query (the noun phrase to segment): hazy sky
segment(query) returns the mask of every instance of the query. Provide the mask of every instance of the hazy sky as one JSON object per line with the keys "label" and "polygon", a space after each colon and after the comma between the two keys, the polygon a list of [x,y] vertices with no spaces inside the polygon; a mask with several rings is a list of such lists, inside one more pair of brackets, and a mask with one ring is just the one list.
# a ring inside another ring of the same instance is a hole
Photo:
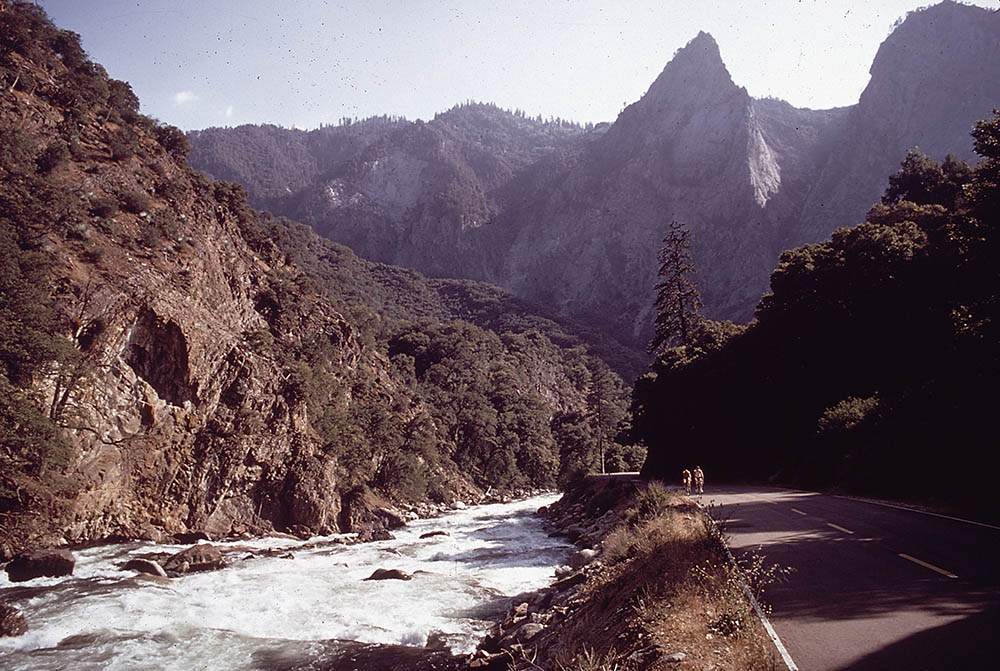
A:
{"label": "hazy sky", "polygon": [[[386,114],[425,119],[469,99],[582,122],[613,121],[624,105],[640,98],[674,53],[701,30],[711,33],[735,82],[757,97],[776,96],[800,107],[824,108],[855,103],[867,82],[872,59],[896,20],[927,0],[770,0],[713,2],[697,0],[622,0],[612,3],[583,0],[295,0],[39,0],[57,25],[80,33],[84,49],[114,77],[128,81],[140,99],[143,112],[186,130],[246,123],[264,123],[311,128],[343,118]],[[998,8],[1000,0],[977,0],[976,5]]]}

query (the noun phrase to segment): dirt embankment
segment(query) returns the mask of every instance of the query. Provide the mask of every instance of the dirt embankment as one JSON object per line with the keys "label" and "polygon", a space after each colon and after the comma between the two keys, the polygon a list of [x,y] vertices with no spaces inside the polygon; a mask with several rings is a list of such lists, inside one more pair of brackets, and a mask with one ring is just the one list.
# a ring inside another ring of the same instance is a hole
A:
{"label": "dirt embankment", "polygon": [[605,670],[706,669],[749,670],[774,668],[769,643],[744,593],[743,580],[755,578],[729,564],[720,533],[703,510],[682,493],[632,476],[588,478],[548,509],[541,511],[550,521],[554,533],[564,533],[582,548],[573,557],[572,566],[557,570],[558,581],[547,588],[513,599],[507,618],[496,626],[469,665],[472,669],[554,670],[573,669]]}

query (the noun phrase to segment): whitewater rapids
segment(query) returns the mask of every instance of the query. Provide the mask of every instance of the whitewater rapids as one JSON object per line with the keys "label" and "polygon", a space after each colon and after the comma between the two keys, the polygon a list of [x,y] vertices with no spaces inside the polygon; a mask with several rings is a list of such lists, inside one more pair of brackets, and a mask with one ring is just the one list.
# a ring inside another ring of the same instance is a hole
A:
{"label": "whitewater rapids", "polygon": [[[503,617],[512,596],[550,584],[555,567],[565,564],[574,548],[562,539],[548,536],[534,510],[557,499],[557,494],[513,502],[472,507],[431,519],[417,520],[394,532],[395,540],[352,545],[329,544],[337,537],[314,538],[307,542],[274,537],[214,545],[242,549],[227,556],[232,565],[217,571],[190,574],[160,582],[118,568],[132,557],[159,551],[174,553],[189,546],[129,543],[78,550],[74,575],[63,578],[41,578],[13,585],[0,573],[0,599],[20,609],[29,623],[26,635],[0,639],[0,668],[10,671],[72,669],[169,670],[270,668],[268,660],[292,658],[304,662],[329,639],[415,646],[443,643],[457,655],[472,652],[495,620]],[[413,574],[413,580],[364,581],[377,568],[398,569]],[[421,539],[422,534],[440,529],[450,534]],[[268,549],[281,551],[266,557],[256,554]]]}

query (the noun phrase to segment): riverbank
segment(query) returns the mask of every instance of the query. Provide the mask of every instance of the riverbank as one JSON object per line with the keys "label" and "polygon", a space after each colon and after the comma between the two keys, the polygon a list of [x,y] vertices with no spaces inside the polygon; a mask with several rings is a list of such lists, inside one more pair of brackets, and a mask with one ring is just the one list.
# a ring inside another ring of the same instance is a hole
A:
{"label": "riverbank", "polygon": [[535,510],[556,499],[555,495],[513,502],[473,506],[434,518],[414,520],[393,531],[395,538],[359,544],[337,536],[304,540],[288,536],[194,544],[203,553],[214,547],[223,561],[215,570],[173,571],[176,577],[148,576],[129,568],[137,561],[162,564],[169,576],[178,563],[158,554],[182,554],[193,546],[130,541],[76,551],[72,575],[35,578],[18,584],[0,576],[0,599],[21,611],[27,628],[21,634],[0,639],[0,668],[12,671],[55,671],[62,668],[115,669],[145,668],[169,671],[197,668],[240,669],[366,669],[463,669],[479,642],[506,612],[511,596],[549,585],[554,568],[567,563],[574,549],[564,538],[549,536]]}
{"label": "riverbank", "polygon": [[719,529],[691,497],[635,478],[588,478],[544,512],[553,532],[569,535],[582,549],[572,559],[574,566],[560,572],[561,578],[549,587],[514,600],[505,620],[496,626],[480,648],[470,668],[498,670],[645,670],[693,668],[710,670],[755,671],[774,668],[770,644],[744,592],[743,581],[764,582],[769,578],[758,563],[738,571],[729,561]]}
{"label": "riverbank", "polygon": [[[72,580],[47,579],[3,590],[2,597],[23,607],[29,621],[28,639],[4,644],[10,668],[37,669],[42,658],[56,667],[84,663],[96,652],[111,657],[140,654],[157,668],[173,669],[211,653],[219,668],[409,671],[601,670],[698,669],[756,670],[772,668],[768,644],[744,596],[740,577],[729,564],[717,529],[692,499],[633,477],[587,479],[537,514],[529,501],[452,511],[442,518],[414,520],[396,532],[397,539],[358,544],[342,537],[304,542],[292,537],[220,544],[227,569],[171,579],[150,579],[122,570],[131,559],[157,560],[149,545],[131,544],[82,552]],[[370,582],[379,571],[387,571],[392,579]],[[199,615],[192,621],[182,619],[191,611]]]}

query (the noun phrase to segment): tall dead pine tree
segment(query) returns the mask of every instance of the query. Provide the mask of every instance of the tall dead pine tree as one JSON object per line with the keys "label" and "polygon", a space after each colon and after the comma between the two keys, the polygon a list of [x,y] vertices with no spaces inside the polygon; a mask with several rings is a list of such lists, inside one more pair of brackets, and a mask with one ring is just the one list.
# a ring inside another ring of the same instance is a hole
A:
{"label": "tall dead pine tree", "polygon": [[655,303],[657,314],[655,320],[655,334],[648,347],[650,353],[659,356],[668,348],[690,344],[696,328],[701,319],[698,311],[703,306],[699,291],[691,278],[696,271],[691,255],[690,231],[674,219],[658,253],[660,279],[656,285],[657,295]]}

